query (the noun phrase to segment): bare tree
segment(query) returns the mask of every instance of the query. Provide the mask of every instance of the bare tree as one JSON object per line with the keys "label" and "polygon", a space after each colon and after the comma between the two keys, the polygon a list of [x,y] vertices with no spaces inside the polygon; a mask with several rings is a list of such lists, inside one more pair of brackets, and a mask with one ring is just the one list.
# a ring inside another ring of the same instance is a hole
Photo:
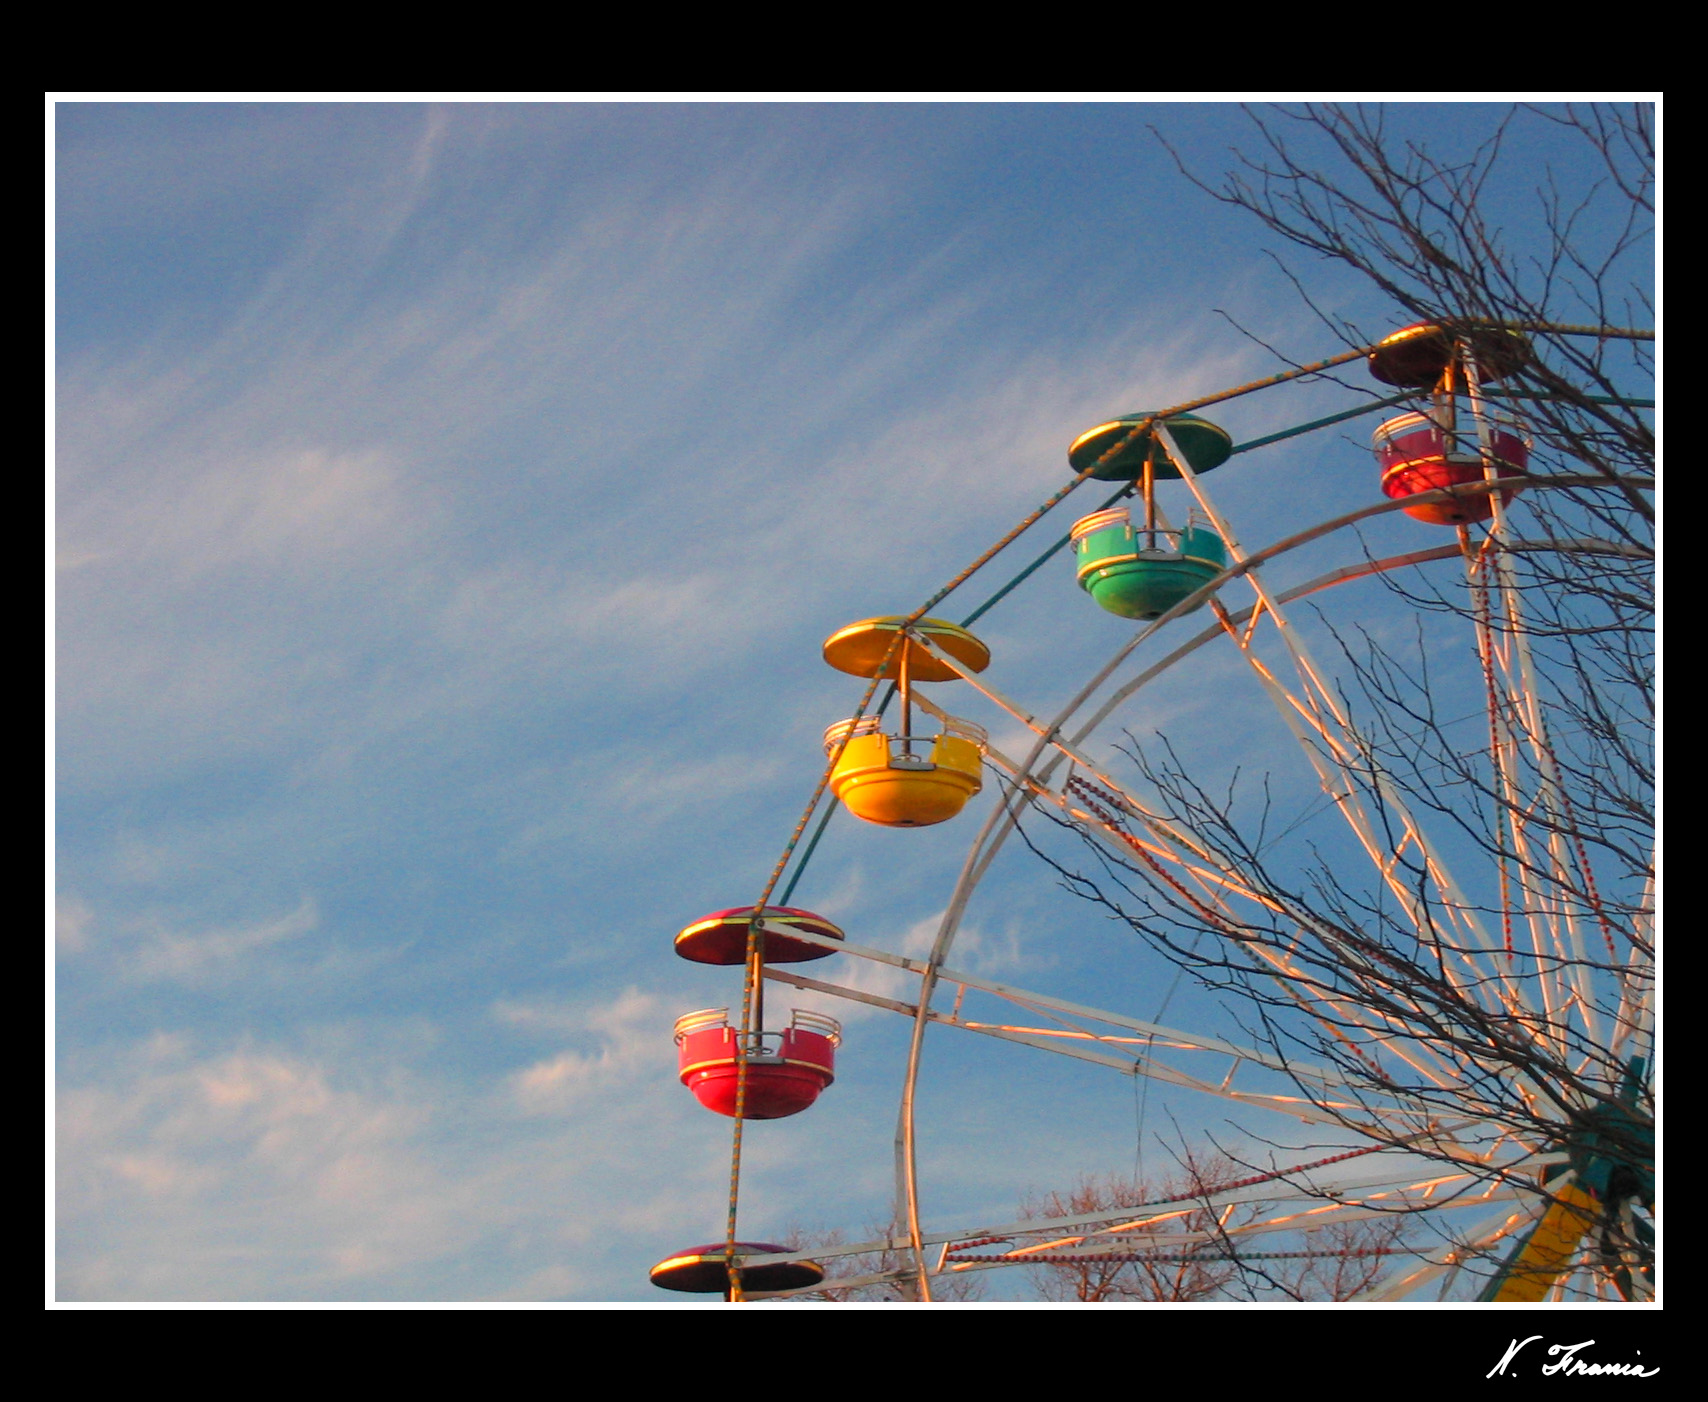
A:
{"label": "bare tree", "polygon": [[[1157,1182],[1086,1179],[1070,1192],[1029,1198],[1020,1219],[1042,1223],[1037,1231],[1010,1227],[1008,1236],[954,1243],[932,1275],[932,1299],[953,1303],[983,1298],[986,1269],[1022,1267],[1043,1301],[1079,1303],[1232,1300],[1335,1300],[1351,1298],[1378,1279],[1391,1258],[1408,1256],[1408,1217],[1402,1213],[1367,1213],[1317,1222],[1292,1202],[1289,1221],[1274,1221],[1275,1205],[1265,1200],[1224,1200],[1253,1181],[1244,1166],[1217,1150],[1184,1150],[1174,1172]],[[795,1302],[907,1303],[918,1298],[913,1257],[906,1247],[880,1244],[899,1240],[892,1227],[873,1227],[866,1243],[851,1247],[841,1231],[790,1231],[788,1249],[818,1253],[826,1271],[823,1286],[784,1297]],[[1284,1174],[1257,1175],[1280,1186]],[[1063,1219],[1081,1223],[1064,1237]]]}
{"label": "bare tree", "polygon": [[[1031,1276],[1042,1298],[1053,1301],[1101,1302],[1143,1300],[1166,1301],[1196,1301],[1216,1298],[1235,1274],[1235,1268],[1215,1251],[1150,1248],[1142,1252],[1111,1250],[1107,1242],[1100,1254],[1079,1250],[1083,1237],[1064,1242],[1045,1240],[1032,1244]],[[1214,1213],[1192,1201],[1194,1184],[1174,1178],[1157,1185],[1117,1180],[1086,1179],[1068,1193],[1054,1192],[1024,1204],[1023,1217],[1058,1218],[1117,1208],[1134,1209],[1136,1229],[1176,1237],[1183,1246],[1189,1234],[1195,1239],[1214,1223]],[[1178,1197],[1184,1205],[1160,1208],[1149,1205]]]}
{"label": "bare tree", "polygon": [[[1534,1298],[1598,1276],[1629,1297],[1652,1275],[1653,1123],[1652,1073],[1654,437],[1641,396],[1652,391],[1647,275],[1653,215],[1653,111],[1643,106],[1511,110],[1468,156],[1450,159],[1391,134],[1383,108],[1306,107],[1253,114],[1254,147],[1226,177],[1195,182],[1297,247],[1358,273],[1384,295],[1394,321],[1377,328],[1318,313],[1347,346],[1371,346],[1400,321],[1420,322],[1444,349],[1435,402],[1469,394],[1486,455],[1485,412],[1496,399],[1520,407],[1534,443],[1522,494],[1496,507],[1490,527],[1459,526],[1462,582],[1382,576],[1413,607],[1462,619],[1482,677],[1480,729],[1461,724],[1464,695],[1440,691],[1438,640],[1400,648],[1355,630],[1337,632],[1342,693],[1324,700],[1339,728],[1307,740],[1373,861],[1365,881],[1339,856],[1281,840],[1265,790],[1214,788],[1164,742],[1131,745],[1140,781],[1122,794],[1080,782],[1080,811],[1097,834],[1097,866],[1053,858],[1073,889],[1113,910],[1168,957],[1234,998],[1252,1037],[1290,1064],[1329,1068],[1338,1090],[1301,1077],[1299,1087],[1359,1135],[1531,1190],[1548,1229],[1449,1242],[1442,1252],[1505,1298]],[[1572,187],[1515,159],[1525,123],[1575,139],[1580,157]],[[1520,175],[1540,185],[1529,237],[1496,222],[1490,190]],[[1194,887],[1156,856],[1185,832],[1220,884]]]}
{"label": "bare tree", "polygon": [[1240,1178],[1246,1168],[1214,1150],[1183,1153],[1177,1170],[1157,1183],[1087,1178],[1069,1193],[1054,1192],[1026,1202],[1023,1217],[1058,1218],[1132,1208],[1113,1233],[1052,1239],[1048,1233],[1016,1249],[1014,1257],[1034,1261],[1029,1271],[1042,1299],[1061,1302],[1186,1302],[1233,1299],[1348,1300],[1377,1281],[1390,1256],[1404,1252],[1408,1225],[1404,1215],[1332,1222],[1318,1230],[1300,1230],[1245,1239],[1239,1233],[1265,1216],[1268,1205],[1253,1201],[1231,1209],[1217,1206],[1213,1198]]}

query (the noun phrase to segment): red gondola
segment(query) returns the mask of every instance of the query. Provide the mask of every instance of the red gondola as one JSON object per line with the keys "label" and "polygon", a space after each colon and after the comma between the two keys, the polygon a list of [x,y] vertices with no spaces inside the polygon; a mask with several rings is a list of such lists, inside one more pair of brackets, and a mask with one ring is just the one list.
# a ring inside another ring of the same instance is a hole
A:
{"label": "red gondola", "polygon": [[[747,1059],[747,1087],[742,1119],[781,1119],[807,1109],[834,1080],[835,1050],[840,1041],[840,1026],[834,1018],[796,1009],[787,1030],[751,1033]],[[675,1037],[679,1050],[679,1077],[705,1108],[730,1117],[736,1116],[740,1064],[738,1054],[739,1030],[728,1025],[726,1008],[690,1013],[676,1021]]]}
{"label": "red gondola", "polygon": [[[1462,421],[1459,432],[1443,429],[1431,414],[1413,412],[1383,422],[1374,435],[1374,451],[1382,470],[1381,488],[1386,496],[1396,499],[1485,481],[1485,458],[1472,424]],[[1449,500],[1405,507],[1405,515],[1433,524],[1456,525],[1486,520],[1493,513],[1493,492],[1471,492]],[[1497,420],[1489,424],[1490,456],[1495,477],[1521,477],[1526,472],[1530,442],[1514,424]],[[1515,492],[1509,488],[1498,493],[1503,504],[1510,501]]]}

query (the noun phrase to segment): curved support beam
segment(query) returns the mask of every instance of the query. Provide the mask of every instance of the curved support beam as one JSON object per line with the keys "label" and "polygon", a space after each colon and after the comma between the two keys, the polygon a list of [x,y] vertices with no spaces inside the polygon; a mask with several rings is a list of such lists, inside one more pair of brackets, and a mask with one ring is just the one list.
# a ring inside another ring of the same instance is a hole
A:
{"label": "curved support beam", "polygon": [[[1017,767],[1017,785],[992,809],[971,846],[930,951],[918,1003],[899,1110],[896,1143],[899,1218],[905,1222],[922,1299],[931,1298],[921,1230],[917,1166],[916,1091],[932,995],[974,890],[1016,827],[1022,810],[1032,801],[1032,787],[1045,787],[1069,751],[1078,748],[1128,696],[1149,680],[1226,629],[1221,621],[1115,692],[1061,747],[1055,739],[1137,648],[1165,624],[1191,610],[1222,587],[1272,559],[1356,523],[1427,502],[1521,486],[1530,490],[1609,485],[1604,476],[1571,474],[1546,477],[1503,478],[1376,504],[1341,516],[1251,554],[1128,639],[1046,726],[1026,722],[1037,738]],[[1277,596],[1278,603],[1392,568],[1460,555],[1455,545],[1349,566]],[[1653,479],[1622,479],[1622,485],[1641,490],[1653,487]],[[1238,614],[1238,622],[1251,618],[1256,608]]]}

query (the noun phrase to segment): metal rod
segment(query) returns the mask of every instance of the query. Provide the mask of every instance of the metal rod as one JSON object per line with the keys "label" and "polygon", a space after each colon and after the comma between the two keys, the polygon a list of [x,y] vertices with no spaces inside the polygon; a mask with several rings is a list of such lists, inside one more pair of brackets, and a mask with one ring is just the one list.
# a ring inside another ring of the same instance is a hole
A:
{"label": "metal rod", "polygon": [[900,736],[902,740],[904,756],[911,758],[911,719],[912,701],[910,679],[913,638],[904,628],[904,635],[898,661],[899,687],[901,702],[901,717]]}
{"label": "metal rod", "polygon": [[[1059,539],[970,614],[961,620],[960,626],[968,628],[988,611],[1063,549],[1072,543],[1072,532]],[[1098,507],[1099,511],[1107,509],[1132,492],[1134,484],[1126,483]]]}
{"label": "metal rod", "polygon": [[1410,391],[1369,402],[1356,408],[1329,415],[1292,428],[1280,431],[1236,445],[1231,450],[1231,455],[1243,453],[1331,425],[1414,400],[1419,397],[1415,391]]}
{"label": "metal rod", "polygon": [[[826,806],[822,816],[809,841],[790,873],[788,882],[777,900],[777,904],[787,906],[830,821],[841,808],[840,804],[833,801]],[[897,688],[892,684],[872,714],[881,719],[896,694]]]}
{"label": "metal rod", "polygon": [[[1283,1059],[1263,1051],[1197,1035],[980,978],[945,966],[937,969],[941,980],[970,987],[1029,1009],[1050,1010],[1127,1029],[1140,1035],[1134,1038],[1097,1038],[1112,1041],[1130,1040],[1174,1050],[1199,1051],[1277,1070],[1331,1088],[1346,1084],[1343,1077],[1327,1068]],[[846,988],[768,965],[765,978],[913,1015],[918,1005]],[[921,963],[885,952],[816,938],[806,931],[794,931],[794,937],[820,945],[834,944],[838,950],[923,974],[929,969]],[[933,1020],[952,1021],[943,1014],[932,1013]],[[957,1026],[970,1027],[974,1024],[955,1022]]]}
{"label": "metal rod", "polygon": [[1505,389],[1486,386],[1481,391],[1485,397],[1546,401],[1565,400],[1569,402],[1585,402],[1607,406],[1655,409],[1656,400],[1613,396],[1591,395],[1571,396],[1545,391]]}
{"label": "metal rod", "polygon": [[1155,550],[1154,454],[1156,441],[1153,435],[1149,442],[1143,467],[1143,495],[1145,514],[1146,550]]}

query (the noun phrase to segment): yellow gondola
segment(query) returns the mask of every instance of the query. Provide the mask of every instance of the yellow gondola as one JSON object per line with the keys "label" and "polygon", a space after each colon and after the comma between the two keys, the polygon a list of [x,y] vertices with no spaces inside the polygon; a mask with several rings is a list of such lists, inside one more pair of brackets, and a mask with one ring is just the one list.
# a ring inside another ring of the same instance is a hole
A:
{"label": "yellow gondola", "polygon": [[982,672],[991,659],[988,648],[970,632],[945,620],[924,618],[909,625],[901,617],[878,617],[849,625],[831,636],[823,646],[827,663],[853,675],[897,679],[902,718],[897,734],[885,734],[878,716],[864,716],[831,725],[823,737],[827,754],[837,757],[831,780],[832,791],[854,815],[885,827],[929,826],[953,818],[981,788],[985,732],[971,723],[943,715],[941,731],[933,736],[913,734],[913,711],[916,698],[930,714],[937,710],[913,695],[914,682],[950,680],[962,674],[943,659],[950,658],[967,672]]}

